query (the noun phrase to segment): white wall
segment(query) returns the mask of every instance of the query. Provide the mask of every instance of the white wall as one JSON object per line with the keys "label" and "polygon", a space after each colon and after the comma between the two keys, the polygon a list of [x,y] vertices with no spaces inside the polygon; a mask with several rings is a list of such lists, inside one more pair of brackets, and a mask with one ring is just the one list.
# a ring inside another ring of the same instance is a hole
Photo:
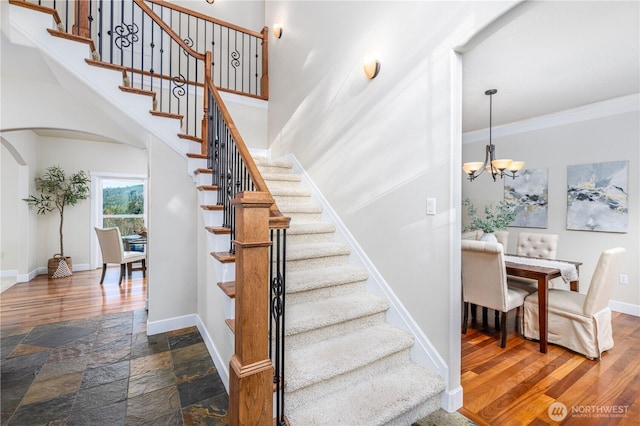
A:
{"label": "white wall", "polygon": [[204,232],[196,226],[198,222],[196,188],[190,176],[186,173],[187,161],[168,146],[159,140],[152,138],[149,149],[148,226],[148,260],[149,264],[148,277],[149,310],[148,316],[150,322],[196,313],[197,290],[196,285],[197,272],[196,268],[197,238],[196,231]]}
{"label": "white wall", "polygon": [[[456,71],[460,65],[452,51],[515,3],[511,2],[322,2],[266,2],[267,22],[281,22],[285,32],[280,40],[270,39],[269,139],[274,156],[293,152],[449,366],[449,388],[459,386],[459,331],[460,309],[459,241],[460,176],[457,171],[459,164],[460,75]],[[381,61],[381,73],[373,80],[367,80],[362,69],[362,57],[369,52]],[[425,216],[426,197],[436,197],[438,213],[434,216]]]}
{"label": "white wall", "polygon": [[[626,259],[620,272],[629,276],[629,285],[616,284],[612,297],[612,309],[640,316],[640,203],[638,197],[640,157],[640,129],[639,94],[628,98],[616,99],[551,116],[494,128],[493,137],[497,157],[518,159],[526,161],[526,168],[548,168],[548,225],[547,229],[509,227],[509,252],[515,252],[518,232],[536,232],[559,234],[558,258],[583,262],[580,268],[580,291],[585,294],[600,254],[605,249],[620,246],[626,249]],[[621,160],[629,160],[628,232],[624,233],[595,232],[566,230],[567,196],[567,166]],[[499,180],[494,183],[489,176],[482,175],[473,182],[465,180],[462,186],[463,197],[469,197],[480,210],[488,202],[494,205],[504,197],[504,182]],[[487,138],[479,142],[463,144],[463,161],[483,161]]]}

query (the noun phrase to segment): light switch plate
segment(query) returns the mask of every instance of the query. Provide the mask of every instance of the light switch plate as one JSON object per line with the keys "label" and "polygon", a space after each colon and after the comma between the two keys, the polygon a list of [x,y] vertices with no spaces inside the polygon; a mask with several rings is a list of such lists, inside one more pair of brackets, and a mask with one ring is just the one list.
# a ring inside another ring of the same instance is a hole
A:
{"label": "light switch plate", "polygon": [[429,215],[435,215],[436,213],[436,199],[434,198],[427,198],[426,214]]}

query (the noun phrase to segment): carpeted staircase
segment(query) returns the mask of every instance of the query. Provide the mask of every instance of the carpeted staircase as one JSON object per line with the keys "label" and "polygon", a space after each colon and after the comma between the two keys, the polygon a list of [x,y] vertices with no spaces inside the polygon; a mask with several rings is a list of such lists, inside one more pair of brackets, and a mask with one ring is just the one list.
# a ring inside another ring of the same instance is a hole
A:
{"label": "carpeted staircase", "polygon": [[351,264],[349,260],[351,249],[348,245],[334,241],[335,225],[322,220],[322,207],[313,201],[311,191],[301,186],[301,176],[291,172],[293,164],[256,158],[256,163],[281,212],[292,219],[287,241],[286,383],[284,412],[293,426],[332,425],[409,425],[440,408],[440,395],[445,386],[442,378],[411,361],[410,356],[413,338],[409,333],[386,323],[385,313],[389,307],[388,301],[368,292],[365,287],[369,274],[364,268]]}

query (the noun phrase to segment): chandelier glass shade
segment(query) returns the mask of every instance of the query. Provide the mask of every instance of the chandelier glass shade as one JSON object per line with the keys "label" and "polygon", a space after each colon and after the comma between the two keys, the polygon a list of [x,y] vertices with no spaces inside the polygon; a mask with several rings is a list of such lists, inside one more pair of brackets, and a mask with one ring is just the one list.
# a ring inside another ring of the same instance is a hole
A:
{"label": "chandelier glass shade", "polygon": [[523,168],[526,162],[521,161],[514,161],[511,159],[495,159],[495,146],[492,142],[492,96],[497,93],[497,89],[489,89],[484,93],[490,97],[489,137],[489,144],[486,146],[484,162],[468,162],[463,164],[463,170],[467,175],[468,179],[472,181],[485,171],[489,172],[495,182],[497,176],[501,177],[508,176],[514,179],[518,176],[517,172]]}

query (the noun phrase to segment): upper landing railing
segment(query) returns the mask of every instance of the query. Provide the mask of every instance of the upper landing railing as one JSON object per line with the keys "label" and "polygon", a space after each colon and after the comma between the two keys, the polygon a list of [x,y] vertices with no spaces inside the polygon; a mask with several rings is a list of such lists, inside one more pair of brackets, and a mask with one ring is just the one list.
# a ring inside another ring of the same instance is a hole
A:
{"label": "upper landing railing", "polygon": [[[28,0],[28,2],[55,9],[58,15],[58,26],[61,31],[93,40],[95,48],[94,59],[123,67],[128,72],[127,85],[133,88],[156,92],[155,111],[183,117],[183,133],[198,138],[202,137],[201,123],[203,106],[205,76],[204,53],[210,50],[211,79],[218,90],[268,100],[268,39],[266,26],[259,32],[252,31],[162,0]],[[179,36],[179,40],[175,40],[167,35],[167,28]]]}

